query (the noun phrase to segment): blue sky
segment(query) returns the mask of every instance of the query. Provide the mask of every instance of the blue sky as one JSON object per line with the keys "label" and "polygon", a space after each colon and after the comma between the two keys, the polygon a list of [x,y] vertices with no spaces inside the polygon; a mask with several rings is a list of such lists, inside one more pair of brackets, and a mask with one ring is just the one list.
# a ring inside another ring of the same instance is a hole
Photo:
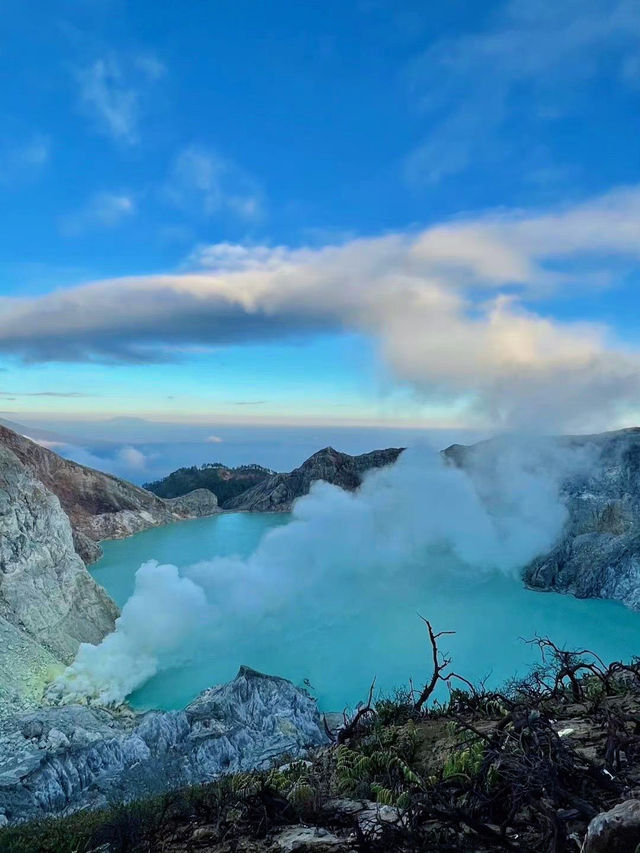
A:
{"label": "blue sky", "polygon": [[425,3],[399,0],[151,3],[143,0],[4,0],[0,60],[0,364],[0,407],[10,414],[87,417],[128,414],[168,421],[512,426],[538,419],[545,429],[631,424],[638,415],[640,395],[636,321],[640,230],[640,6],[627,0],[595,0]]}

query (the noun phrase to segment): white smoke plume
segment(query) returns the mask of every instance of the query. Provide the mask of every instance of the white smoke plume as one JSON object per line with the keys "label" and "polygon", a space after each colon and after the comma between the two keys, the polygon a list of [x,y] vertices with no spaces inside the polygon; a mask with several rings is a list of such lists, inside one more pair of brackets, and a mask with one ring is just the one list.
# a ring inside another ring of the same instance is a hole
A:
{"label": "white smoke plume", "polygon": [[476,466],[472,478],[426,448],[406,450],[394,466],[371,472],[355,495],[323,482],[315,483],[310,494],[296,502],[291,523],[269,531],[249,559],[224,557],[181,568],[148,561],[137,570],[135,590],[117,622],[116,630],[98,646],[82,645],[75,661],[56,683],[55,690],[66,701],[86,699],[118,703],[162,668],[174,665],[197,644],[209,654],[220,653],[226,624],[246,624],[248,632],[258,618],[279,618],[288,603],[316,599],[328,612],[357,597],[363,586],[406,583],[426,572],[451,577],[451,573],[466,573],[476,577],[496,571],[515,573],[540,552],[551,546],[564,524],[566,512],[558,493],[561,470],[559,455],[553,459],[557,476],[550,476],[549,459],[541,466],[539,454],[507,444],[489,473]]}

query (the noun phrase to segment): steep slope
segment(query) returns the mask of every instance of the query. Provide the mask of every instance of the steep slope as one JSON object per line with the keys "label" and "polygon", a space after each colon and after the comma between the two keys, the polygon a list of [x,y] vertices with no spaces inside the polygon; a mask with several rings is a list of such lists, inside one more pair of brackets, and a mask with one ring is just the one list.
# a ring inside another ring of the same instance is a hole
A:
{"label": "steep slope", "polygon": [[146,490],[111,475],[100,472],[64,458],[0,424],[0,446],[11,451],[32,475],[57,496],[71,523],[77,552],[87,563],[95,561],[100,555],[100,548],[97,542],[102,539],[122,538],[150,527],[179,519],[211,514],[218,511],[217,500],[210,492],[196,495],[191,502],[187,495],[176,502],[164,501]]}
{"label": "steep slope", "polygon": [[0,640],[0,673],[3,677],[0,691],[6,701],[18,700],[27,693],[38,693],[33,681],[43,684],[53,664],[71,662],[81,642],[97,643],[113,629],[118,609],[103,589],[94,582],[75,550],[70,523],[56,496],[37,480],[10,449],[0,446]]}
{"label": "steep slope", "polygon": [[[598,435],[570,436],[534,442],[524,450],[532,461],[547,466],[551,477],[562,471],[560,493],[569,513],[561,538],[549,553],[541,555],[523,570],[525,582],[533,588],[566,592],[582,597],[598,597],[618,600],[635,609],[640,609],[640,429],[632,428]],[[452,462],[472,472],[479,463],[490,466],[498,463],[507,439],[494,439],[473,446],[453,445],[443,452]]]}
{"label": "steep slope", "polygon": [[308,493],[313,482],[317,480],[322,480],[352,492],[360,486],[364,475],[370,469],[383,467],[396,461],[403,448],[392,448],[374,451],[357,456],[352,456],[328,447],[314,454],[299,467],[291,472],[275,474],[237,497],[223,504],[223,508],[241,511],[290,511],[295,499]]}

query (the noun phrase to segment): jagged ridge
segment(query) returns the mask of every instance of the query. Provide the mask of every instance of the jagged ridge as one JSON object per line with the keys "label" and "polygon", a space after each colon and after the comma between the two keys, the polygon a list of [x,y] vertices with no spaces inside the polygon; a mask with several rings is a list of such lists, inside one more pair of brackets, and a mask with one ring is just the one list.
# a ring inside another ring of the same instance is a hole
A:
{"label": "jagged ridge", "polygon": [[356,456],[340,452],[331,447],[327,447],[314,454],[300,466],[289,473],[281,473],[273,475],[237,497],[225,503],[222,508],[239,511],[275,511],[286,512],[291,510],[293,503],[298,497],[308,494],[312,483],[317,480],[322,480],[352,492],[361,485],[363,475],[369,470],[386,466],[396,461],[403,448],[392,448],[374,451]]}
{"label": "jagged ridge", "polygon": [[17,715],[0,723],[0,813],[10,822],[89,807],[96,808],[117,800],[128,800],[184,785],[207,781],[221,774],[269,766],[273,758],[282,754],[298,755],[327,741],[315,701],[286,679],[264,675],[244,666],[232,682],[205,690],[185,710],[139,714],[76,705],[44,708],[29,714]]}

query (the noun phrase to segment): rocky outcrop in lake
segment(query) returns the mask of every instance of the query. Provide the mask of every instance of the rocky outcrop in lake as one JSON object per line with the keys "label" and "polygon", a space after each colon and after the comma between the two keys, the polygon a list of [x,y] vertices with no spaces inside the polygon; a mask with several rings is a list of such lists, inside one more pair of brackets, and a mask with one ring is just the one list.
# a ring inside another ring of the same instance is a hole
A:
{"label": "rocky outcrop in lake", "polygon": [[280,473],[271,476],[224,505],[224,509],[232,509],[237,511],[288,512],[297,498],[308,493],[313,482],[319,479],[350,491],[354,491],[361,485],[364,474],[371,469],[383,467],[395,463],[403,448],[391,448],[353,456],[337,451],[330,446],[314,454],[296,469],[288,473]]}
{"label": "rocky outcrop in lake", "polygon": [[193,496],[186,495],[176,502],[163,500],[150,492],[119,478],[87,467],[66,459],[20,434],[0,424],[0,446],[9,450],[16,456],[31,475],[57,496],[72,525],[76,551],[86,563],[94,562],[101,554],[99,540],[123,538],[146,529],[184,518],[193,518],[218,512],[217,500],[209,493],[202,495],[200,490]]}
{"label": "rocky outcrop in lake", "polygon": [[284,754],[296,756],[327,741],[314,699],[285,679],[268,676],[242,666],[233,682],[205,690],[184,711],[136,713],[75,705],[43,708],[31,713],[15,715],[0,722],[0,813],[10,822],[102,806],[216,778],[219,774],[269,766],[276,757]]}
{"label": "rocky outcrop in lake", "polygon": [[[568,436],[551,439],[519,442],[519,452],[529,459],[531,464],[542,466],[549,477],[560,477],[560,496],[568,510],[568,519],[560,538],[551,551],[536,558],[524,570],[524,581],[534,589],[565,592],[580,597],[597,597],[618,600],[635,609],[640,609],[640,429],[634,428],[594,435]],[[472,472],[479,466],[497,465],[508,447],[513,445],[513,439],[494,439],[471,446],[453,445],[443,452],[452,462]]]}

